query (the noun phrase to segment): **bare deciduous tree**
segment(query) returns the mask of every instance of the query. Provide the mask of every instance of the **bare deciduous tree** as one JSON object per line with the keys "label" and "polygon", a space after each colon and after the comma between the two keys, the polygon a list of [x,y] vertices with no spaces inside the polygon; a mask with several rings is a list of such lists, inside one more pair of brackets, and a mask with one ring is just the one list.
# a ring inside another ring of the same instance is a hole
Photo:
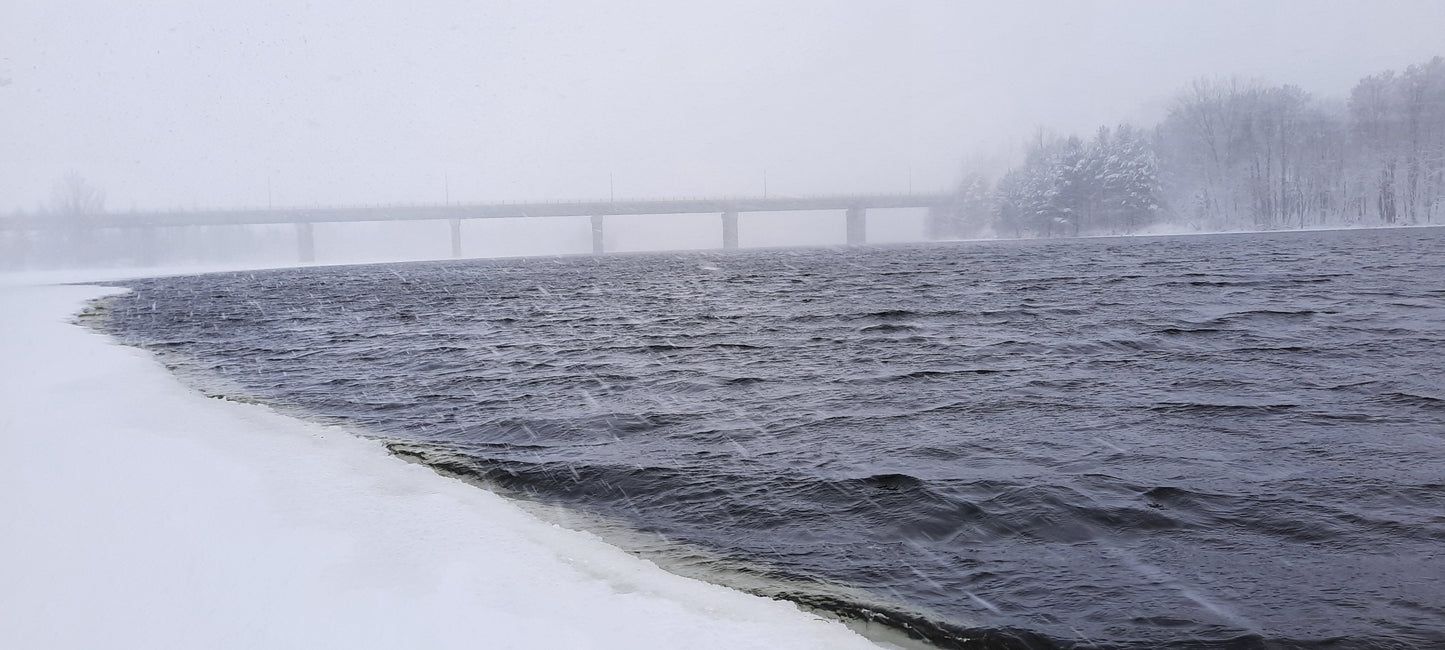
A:
{"label": "bare deciduous tree", "polygon": [[52,189],[49,207],[53,213],[70,217],[81,217],[85,215],[97,214],[104,211],[105,196],[104,191],[93,185],[78,173],[70,172],[57,182]]}
{"label": "bare deciduous tree", "polygon": [[52,234],[57,243],[56,258],[61,265],[81,266],[93,264],[98,247],[98,234],[92,227],[92,217],[104,211],[104,192],[90,183],[77,173],[71,171],[53,186],[48,210],[58,217],[58,227]]}

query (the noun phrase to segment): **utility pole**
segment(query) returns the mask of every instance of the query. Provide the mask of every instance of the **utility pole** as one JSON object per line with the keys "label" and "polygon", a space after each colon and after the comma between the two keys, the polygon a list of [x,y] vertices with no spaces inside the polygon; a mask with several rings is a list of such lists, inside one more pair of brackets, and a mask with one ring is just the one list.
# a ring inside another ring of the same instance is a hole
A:
{"label": "utility pole", "polygon": [[446,205],[450,205],[449,194],[449,173],[444,173],[444,200]]}
{"label": "utility pole", "polygon": [[615,203],[615,186],[613,173],[609,171],[609,201]]}

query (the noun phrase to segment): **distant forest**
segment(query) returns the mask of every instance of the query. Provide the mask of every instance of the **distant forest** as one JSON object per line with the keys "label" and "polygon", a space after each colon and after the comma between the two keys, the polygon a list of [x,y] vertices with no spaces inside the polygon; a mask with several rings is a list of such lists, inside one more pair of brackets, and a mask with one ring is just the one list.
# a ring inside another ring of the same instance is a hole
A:
{"label": "distant forest", "polygon": [[1445,206],[1445,61],[1438,56],[1428,63],[1366,77],[1356,84],[1347,101],[1316,99],[1298,88],[1237,80],[1197,80],[1173,99],[1166,119],[1151,129],[1127,125],[1100,129],[1090,137],[1037,137],[1028,146],[1023,164],[995,180],[973,173],[960,180],[953,209],[934,211],[928,222],[929,236],[939,239],[990,237],[1046,237],[1123,234],[1145,231],[1215,231],[1424,224],[1440,223]]}

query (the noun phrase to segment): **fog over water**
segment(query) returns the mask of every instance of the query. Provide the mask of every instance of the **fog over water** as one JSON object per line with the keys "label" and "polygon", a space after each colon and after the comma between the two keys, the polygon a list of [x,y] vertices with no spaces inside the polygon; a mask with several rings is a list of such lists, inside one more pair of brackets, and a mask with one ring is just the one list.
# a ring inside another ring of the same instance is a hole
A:
{"label": "fog over water", "polygon": [[[55,182],[73,172],[103,191],[107,210],[589,198],[928,191],[952,189],[966,168],[1000,169],[1037,127],[1087,135],[1100,125],[1156,122],[1171,95],[1199,76],[1233,75],[1299,85],[1307,92],[1342,98],[1362,76],[1429,60],[1438,51],[1445,6],[1437,2],[953,2],[483,3],[443,1],[423,4],[168,3],[48,2],[17,0],[0,12],[0,212],[37,211],[51,202]],[[803,219],[754,226],[757,243],[826,242],[831,222]],[[687,248],[701,226],[671,233],[653,218],[625,232],[638,248]],[[487,255],[531,251],[526,244],[570,229],[548,222],[497,233]],[[870,224],[881,240],[921,239],[920,218]]]}

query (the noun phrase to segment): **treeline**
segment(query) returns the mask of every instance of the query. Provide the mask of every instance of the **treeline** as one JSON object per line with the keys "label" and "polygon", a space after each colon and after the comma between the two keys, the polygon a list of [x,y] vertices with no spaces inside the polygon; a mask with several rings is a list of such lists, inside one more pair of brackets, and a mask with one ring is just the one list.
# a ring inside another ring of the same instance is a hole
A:
{"label": "treeline", "polygon": [[[106,212],[104,191],[72,171],[54,184],[49,201],[38,215],[0,215],[0,272],[27,269],[96,268],[225,263],[234,262],[285,262],[295,259],[295,239],[286,226],[189,226],[132,228],[98,227],[95,218]],[[30,223],[43,218],[46,227],[33,227]]]}
{"label": "treeline", "polygon": [[296,252],[295,236],[287,226],[188,226],[145,228],[96,228],[84,222],[72,221],[61,226],[42,229],[9,229],[0,221],[0,272],[20,270],[39,270],[63,268],[104,268],[229,263],[287,263],[295,260]]}
{"label": "treeline", "polygon": [[1101,129],[1089,139],[1036,137],[1029,145],[1023,164],[994,181],[974,173],[961,180],[952,209],[936,212],[928,225],[936,238],[998,237],[1044,237],[1135,233],[1148,229],[1200,231],[1439,223],[1445,208],[1445,60],[1438,57],[1428,63],[1368,77],[1357,83],[1346,102],[1316,99],[1296,87],[1230,80],[1197,80],[1175,98],[1165,120],[1150,130],[1127,125]]}

